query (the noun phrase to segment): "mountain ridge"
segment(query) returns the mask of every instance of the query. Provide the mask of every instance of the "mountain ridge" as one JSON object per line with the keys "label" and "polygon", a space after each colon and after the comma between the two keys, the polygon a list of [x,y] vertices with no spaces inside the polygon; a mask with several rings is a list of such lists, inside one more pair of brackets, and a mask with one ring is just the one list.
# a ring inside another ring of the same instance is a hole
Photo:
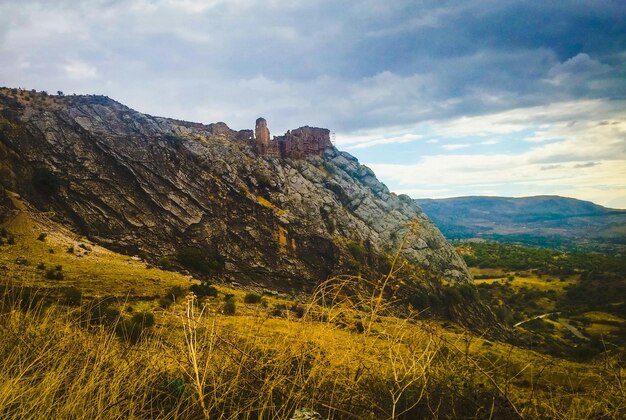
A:
{"label": "mountain ridge", "polygon": [[626,243],[626,210],[607,208],[589,201],[553,195],[541,195],[526,197],[468,196],[443,199],[417,199],[416,201],[438,226],[448,239],[466,239],[477,238],[492,239],[507,242],[518,242],[530,245],[541,245],[557,247],[604,250],[609,251],[623,248]]}
{"label": "mountain ridge", "polygon": [[[232,131],[224,122],[207,125],[141,114],[105,96],[51,96],[33,92],[4,89],[0,93],[0,158],[4,187],[21,195],[41,211],[53,212],[55,218],[103,246],[132,254],[143,253],[178,264],[187,261],[187,267],[209,277],[286,291],[311,290],[317,283],[335,275],[349,273],[373,277],[388,273],[390,257],[399,250],[408,285],[398,291],[408,301],[416,294],[442,295],[443,284],[472,287],[468,267],[409,196],[397,196],[377,180],[373,172],[350,155],[328,146],[317,154],[300,155],[309,148],[305,137],[292,155],[278,156],[259,154],[249,130]],[[477,301],[449,309],[457,318],[485,325],[493,324],[490,311]]]}

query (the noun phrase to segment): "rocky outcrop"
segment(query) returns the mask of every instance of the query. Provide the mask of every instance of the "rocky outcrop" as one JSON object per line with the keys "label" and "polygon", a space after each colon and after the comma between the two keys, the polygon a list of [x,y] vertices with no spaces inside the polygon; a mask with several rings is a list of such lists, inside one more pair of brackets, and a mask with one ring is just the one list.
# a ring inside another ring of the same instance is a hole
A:
{"label": "rocky outcrop", "polygon": [[326,150],[335,148],[330,139],[330,132],[328,129],[306,126],[293,130],[289,130],[285,135],[276,137],[270,140],[270,133],[267,125],[267,121],[263,118],[257,118],[255,128],[255,135],[254,140],[250,142],[261,155],[282,158],[299,159],[303,159],[309,156],[321,156]]}
{"label": "rocky outcrop", "polygon": [[[465,264],[410,197],[395,195],[377,180],[373,172],[350,155],[331,146],[327,130],[305,127],[292,131],[268,144],[286,144],[279,155],[261,155],[250,142],[250,131],[235,132],[222,123],[207,126],[141,114],[105,97],[44,97],[40,95],[17,96],[0,89],[0,144],[8,156],[2,163],[15,174],[14,189],[42,211],[53,210],[58,219],[106,247],[133,253],[143,251],[155,257],[168,256],[176,261],[182,250],[193,248],[202,254],[212,278],[286,291],[307,291],[331,275],[353,273],[376,276],[389,270],[389,259],[399,248],[406,265],[406,296],[421,290],[437,294],[441,284],[468,285],[472,282]],[[490,317],[486,310],[476,302],[469,305],[481,323]],[[259,119],[256,136],[270,134]]]}

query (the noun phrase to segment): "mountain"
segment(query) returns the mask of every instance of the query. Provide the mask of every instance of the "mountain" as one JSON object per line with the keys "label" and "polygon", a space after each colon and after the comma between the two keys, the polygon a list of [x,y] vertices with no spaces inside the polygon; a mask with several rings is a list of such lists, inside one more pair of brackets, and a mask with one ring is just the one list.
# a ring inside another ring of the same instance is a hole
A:
{"label": "mountain", "polygon": [[[400,249],[401,275],[406,280],[396,293],[408,302],[424,302],[424,296],[434,296],[438,302],[450,295],[445,285],[471,290],[472,279],[464,262],[411,198],[391,193],[366,166],[360,165],[356,158],[333,147],[328,130],[305,126],[270,140],[267,122],[260,117],[254,130],[231,130],[224,122],[206,125],[141,114],[105,96],[56,96],[15,89],[1,89],[0,96],[0,170],[4,189],[17,193],[39,211],[106,248],[141,256],[161,265],[184,268],[207,278],[290,292],[307,292],[331,276],[350,273],[375,278],[388,272],[394,255]],[[488,326],[494,317],[471,293],[467,292],[445,309],[452,318]],[[0,196],[3,213],[11,213],[10,202]]]}
{"label": "mountain", "polygon": [[605,250],[625,249],[626,245],[626,210],[611,209],[586,201],[556,196],[537,196],[521,198],[471,196],[445,199],[421,199],[415,200],[448,239],[461,239],[478,238],[545,246]]}

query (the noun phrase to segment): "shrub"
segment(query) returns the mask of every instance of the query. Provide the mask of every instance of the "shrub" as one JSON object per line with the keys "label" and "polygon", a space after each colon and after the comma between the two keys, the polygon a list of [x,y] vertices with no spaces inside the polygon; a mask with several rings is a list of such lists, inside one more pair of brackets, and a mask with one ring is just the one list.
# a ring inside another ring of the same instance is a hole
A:
{"label": "shrub", "polygon": [[40,233],[38,237],[37,236],[37,240],[41,241],[45,241],[47,237],[47,234],[45,233]]}
{"label": "shrub", "polygon": [[257,171],[254,175],[256,181],[259,188],[264,189],[270,188],[271,186],[271,181],[269,177],[263,173]]}
{"label": "shrub", "polygon": [[348,243],[347,247],[354,259],[360,262],[364,262],[365,261],[366,251],[362,243],[354,241],[352,241]]}
{"label": "shrub", "polygon": [[39,270],[44,270],[45,268],[45,263],[42,262],[38,264],[36,268]]}
{"label": "shrub", "polygon": [[12,245],[16,244],[15,243],[15,239],[13,235],[8,235],[7,242],[7,244]]}
{"label": "shrub", "polygon": [[203,282],[200,284],[195,284],[191,286],[189,290],[199,297],[205,297],[207,296],[212,297],[216,297],[218,294],[218,290],[208,282]]}
{"label": "shrub", "polygon": [[98,301],[93,303],[89,310],[89,323],[103,325],[108,326],[112,326],[116,324],[120,318],[121,312],[117,309],[110,306],[111,302],[109,301]]}
{"label": "shrub", "polygon": [[164,269],[168,269],[171,267],[171,263],[170,259],[166,256],[161,256],[157,262],[157,264],[158,266]]}
{"label": "shrub", "polygon": [[186,294],[186,290],[183,287],[179,286],[174,286],[167,291],[166,296],[172,298],[172,300],[174,300],[183,296]]}
{"label": "shrub", "polygon": [[154,313],[145,311],[133,315],[130,320],[124,320],[116,325],[116,331],[119,336],[132,343],[137,343],[142,337],[147,329],[154,325],[155,321]]}
{"label": "shrub", "polygon": [[65,277],[62,271],[62,266],[58,265],[54,268],[50,269],[46,271],[46,275],[45,275],[47,279],[56,280],[61,280]]}
{"label": "shrub", "polygon": [[82,291],[78,288],[73,286],[62,290],[62,302],[67,305],[72,306],[76,306],[80,305],[82,298]]}
{"label": "shrub", "polygon": [[67,249],[67,253],[73,254],[74,252],[74,248],[73,246],[69,246]]}
{"label": "shrub", "polygon": [[255,304],[259,303],[263,300],[262,299],[261,295],[258,294],[253,292],[248,292],[244,297],[244,303],[251,304]]}
{"label": "shrub", "polygon": [[180,263],[186,268],[196,271],[202,274],[209,274],[221,270],[224,264],[223,257],[219,256],[216,252],[208,253],[197,247],[186,247],[178,251],[177,258]]}
{"label": "shrub", "polygon": [[166,133],[163,137],[170,145],[177,149],[181,147],[184,141],[184,139],[176,134],[172,133]]}
{"label": "shrub", "polygon": [[223,306],[223,310],[224,314],[230,315],[234,315],[236,311],[236,302],[234,297],[230,297],[230,298],[226,300]]}

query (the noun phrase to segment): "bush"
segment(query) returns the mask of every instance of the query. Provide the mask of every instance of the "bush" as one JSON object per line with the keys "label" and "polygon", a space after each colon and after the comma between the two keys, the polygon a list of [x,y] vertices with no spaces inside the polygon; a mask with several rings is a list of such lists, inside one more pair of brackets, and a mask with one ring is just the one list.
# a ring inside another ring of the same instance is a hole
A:
{"label": "bush", "polygon": [[56,280],[63,280],[64,276],[61,265],[54,268],[47,270],[45,275],[47,279]]}
{"label": "bush", "polygon": [[269,177],[263,173],[257,171],[254,175],[256,181],[259,188],[264,189],[272,188],[271,187],[271,181]]}
{"label": "bush", "polygon": [[207,296],[212,297],[216,297],[218,294],[218,290],[208,282],[203,282],[200,284],[195,284],[191,286],[189,290],[199,297],[205,297]]}
{"label": "bush", "polygon": [[130,320],[125,320],[117,324],[116,332],[121,337],[132,343],[137,343],[142,337],[147,329],[153,326],[155,322],[154,313],[145,311],[133,315]]}
{"label": "bush", "polygon": [[89,310],[89,323],[92,324],[110,326],[116,325],[120,319],[121,313],[119,310],[110,306],[111,302],[102,300],[93,303]]}
{"label": "bush", "polygon": [[251,304],[256,304],[261,303],[262,299],[261,295],[258,294],[253,292],[248,292],[244,297],[244,303]]}
{"label": "bush", "polygon": [[173,300],[183,297],[186,293],[186,289],[180,286],[175,286],[171,288],[166,292],[166,297],[168,297],[172,299]]}
{"label": "bush", "polygon": [[360,262],[364,262],[365,261],[366,251],[362,243],[354,241],[352,241],[348,243],[347,247],[354,259]]}
{"label": "bush", "polygon": [[38,237],[37,236],[37,240],[41,241],[45,241],[47,237],[47,234],[45,233],[40,233]]}
{"label": "bush", "polygon": [[186,247],[178,251],[177,258],[180,263],[186,268],[193,270],[202,274],[211,274],[222,269],[224,264],[223,257],[219,256],[216,252],[210,253],[196,247]]}
{"label": "bush", "polygon": [[12,245],[16,244],[15,243],[15,239],[13,235],[8,235],[7,242],[7,244]]}
{"label": "bush", "polygon": [[158,266],[164,269],[168,269],[171,267],[171,263],[170,259],[166,256],[161,256],[157,262],[157,264]]}
{"label": "bush", "polygon": [[225,302],[223,306],[223,310],[224,314],[230,315],[234,315],[236,311],[236,302],[234,297],[229,297]]}
{"label": "bush", "polygon": [[78,288],[73,286],[62,290],[62,302],[67,305],[72,306],[76,306],[80,305],[82,298],[82,291]]}

